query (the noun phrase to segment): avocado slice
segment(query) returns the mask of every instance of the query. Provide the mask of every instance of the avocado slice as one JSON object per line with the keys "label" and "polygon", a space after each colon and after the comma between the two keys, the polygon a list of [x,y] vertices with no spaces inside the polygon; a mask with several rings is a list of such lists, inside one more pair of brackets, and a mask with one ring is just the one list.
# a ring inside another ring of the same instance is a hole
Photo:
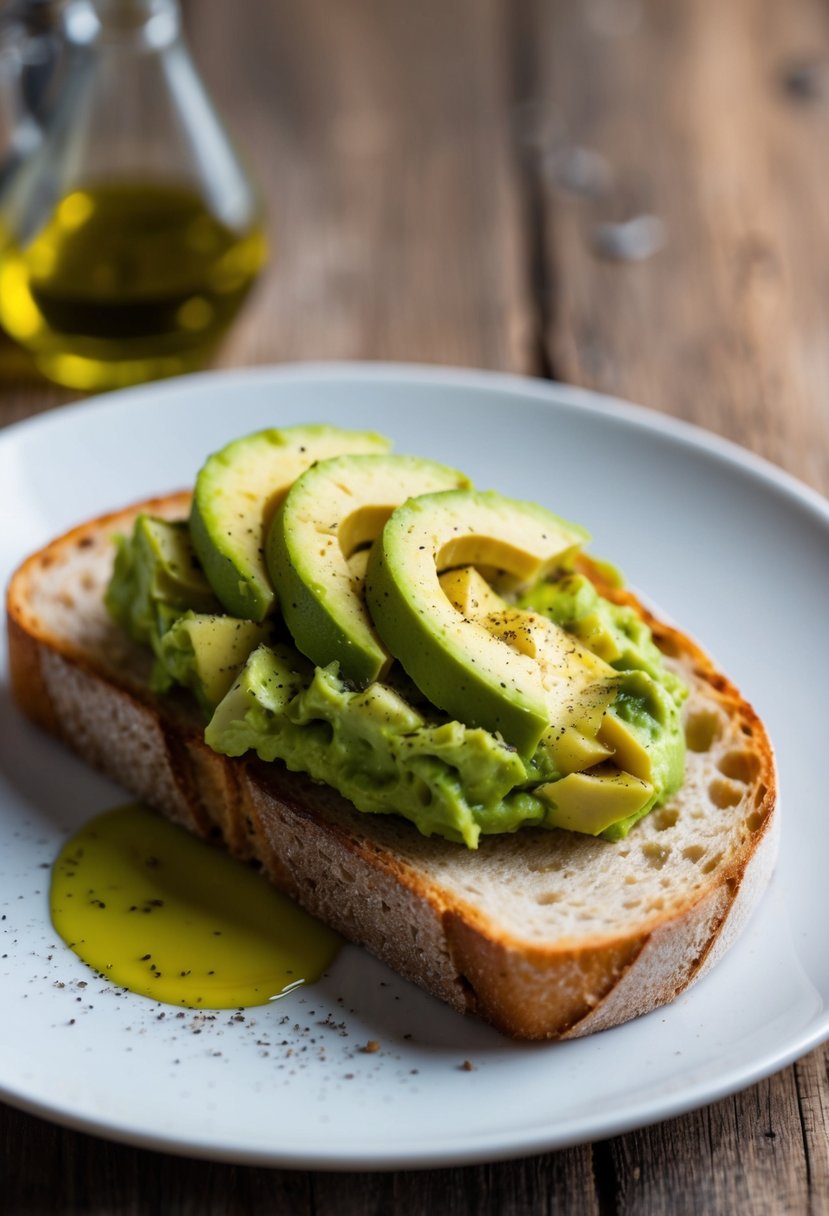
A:
{"label": "avocado slice", "polygon": [[[465,618],[441,589],[439,575],[448,568],[472,564],[504,570],[519,584],[533,584],[561,563],[588,537],[585,531],[537,505],[508,499],[494,492],[464,490],[430,494],[411,501],[393,512],[370,556],[365,586],[366,602],[379,635],[426,697],[459,720],[498,732],[524,756],[531,756],[554,717],[551,699],[563,700],[568,690],[556,693],[556,666],[571,675],[584,663],[588,671],[582,692],[596,684],[599,660],[578,648],[574,640],[543,617],[514,611],[497,636],[498,621]],[[550,658],[546,677],[537,659],[539,651],[556,637],[556,659]],[[595,707],[599,717],[606,702],[603,694]],[[572,668],[567,666],[568,652],[579,660]]]}
{"label": "avocado slice", "polygon": [[158,656],[169,677],[175,682],[191,689],[204,709],[212,712],[228,691],[252,651],[269,636],[269,626],[221,614],[206,614],[189,611],[175,621],[159,640]]}
{"label": "avocado slice", "polygon": [[[532,647],[533,657],[544,665],[550,666],[556,649],[563,643],[560,631],[550,631],[543,618],[529,619],[526,613],[519,618],[510,615],[509,605],[491,586],[475,567],[467,566],[450,570],[438,576],[441,589],[460,614],[469,619],[488,618],[487,627],[496,636],[510,635],[511,640],[523,636],[527,642],[532,633],[532,624],[545,641]],[[595,737],[597,727],[596,708],[609,702],[613,695],[612,673],[605,666],[593,664],[593,655],[566,643],[567,657],[581,656],[581,667],[576,667],[576,679],[593,668],[598,679],[605,680],[606,692],[598,700],[594,698],[589,720],[575,725],[570,721],[564,726],[561,721],[563,716],[559,711],[559,723],[542,737],[541,745],[546,751],[554,768],[563,774],[584,770],[610,758],[614,753],[614,743]],[[635,759],[642,761],[639,752],[647,754],[641,744],[631,736],[630,729],[617,717],[613,723],[619,725],[613,738],[621,738],[623,747],[629,740],[638,750]]]}
{"label": "avocado slice", "polygon": [[599,769],[588,772],[573,773],[556,782],[541,785],[532,792],[549,806],[544,824],[594,835],[598,835],[620,821],[642,810],[653,797],[655,787],[631,774],[609,765],[602,765]]}
{"label": "avocado slice", "polygon": [[229,756],[240,756],[255,746],[291,702],[313,679],[313,669],[294,648],[283,643],[269,645],[262,643],[251,652],[236,680],[219,703],[205,731],[205,742],[213,749]]}
{"label": "avocado slice", "polygon": [[446,571],[439,576],[439,584],[444,594],[458,611],[466,618],[477,618],[505,609],[508,604],[490,585],[474,566],[466,566]]}
{"label": "avocado slice", "polygon": [[549,753],[552,763],[559,772],[565,775],[590,769],[613,756],[613,752],[600,741],[572,727],[562,730],[549,731],[549,738],[542,739],[542,744]]}
{"label": "avocado slice", "polygon": [[192,542],[209,580],[224,608],[234,616],[261,621],[277,607],[274,592],[267,572],[263,552],[265,531],[275,508],[295,479],[315,462],[345,452],[387,452],[391,441],[371,432],[350,431],[324,425],[309,425],[278,429],[266,429],[235,440],[208,458],[197,476],[190,518]]}
{"label": "avocado slice", "polygon": [[105,593],[105,604],[110,614],[135,640],[155,647],[160,634],[167,627],[168,621],[188,610],[213,613],[220,606],[199,564],[190,540],[186,521],[169,521],[142,513],[136,517],[131,536],[118,538],[113,574]]}
{"label": "avocado slice", "polygon": [[599,741],[610,749],[618,766],[648,783],[653,780],[653,765],[652,756],[632,727],[621,719],[611,707],[605,715],[598,736]]}
{"label": "avocado slice", "polygon": [[384,676],[393,660],[374,630],[362,597],[361,560],[352,558],[376,538],[394,509],[412,496],[470,484],[464,474],[436,462],[415,457],[384,455],[348,455],[319,462],[297,480],[274,515],[266,543],[266,563],[279,597],[281,610],[298,649],[321,668],[338,660],[342,677],[360,687]]}

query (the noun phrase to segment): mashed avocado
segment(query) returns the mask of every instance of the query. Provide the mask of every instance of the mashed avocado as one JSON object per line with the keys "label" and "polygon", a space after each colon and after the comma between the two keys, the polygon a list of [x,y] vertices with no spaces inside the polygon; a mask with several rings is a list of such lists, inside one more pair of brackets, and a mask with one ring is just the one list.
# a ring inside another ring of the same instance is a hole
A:
{"label": "mashed avocado", "polygon": [[[429,704],[395,662],[385,680],[359,690],[342,679],[336,662],[316,668],[288,643],[262,644],[262,627],[222,614],[189,544],[186,526],[141,517],[130,539],[121,539],[106,603],[114,618],[138,641],[151,647],[156,657],[155,687],[162,692],[176,682],[192,689],[207,713],[219,702],[205,732],[207,742],[214,750],[236,757],[252,751],[265,761],[278,760],[335,788],[363,812],[398,813],[413,822],[424,835],[436,834],[475,848],[481,834],[511,832],[525,825],[556,826],[555,784],[570,774],[553,726],[530,755],[523,757],[496,733],[455,720]],[[623,839],[635,822],[682,785],[685,747],[679,715],[686,688],[667,668],[647,626],[633,610],[604,600],[587,577],[567,571],[534,587],[517,603],[560,626],[619,673],[612,704],[605,713],[625,735],[630,770],[653,791],[641,807],[600,831],[607,840]],[[591,764],[615,753],[610,721],[606,733],[582,743],[597,750]],[[636,773],[638,755],[648,771]],[[588,772],[602,773],[600,762]]]}
{"label": "mashed avocado", "polygon": [[183,521],[170,522],[142,514],[137,517],[130,537],[116,537],[117,548],[113,574],[104,599],[109,613],[134,640],[150,648],[155,656],[150,685],[155,692],[166,693],[177,684],[189,689],[209,715],[230,687],[251,650],[271,635],[270,627],[224,615],[192,547],[187,524]]}
{"label": "mashed avocado", "polygon": [[[543,739],[528,762],[493,733],[448,719],[422,700],[400,669],[393,669],[398,687],[376,682],[357,692],[340,678],[336,664],[314,669],[291,646],[257,648],[207,728],[206,740],[213,749],[236,757],[252,750],[264,761],[282,760],[291,770],[304,771],[338,790],[363,812],[396,812],[413,821],[424,835],[438,834],[475,848],[480,835],[510,832],[527,825],[554,826],[555,816],[548,799],[533,793],[542,786],[546,789],[565,775],[556,765],[554,749]],[[565,628],[590,614],[599,613],[607,631],[626,641],[619,657],[620,682],[613,708],[648,748],[654,792],[643,807],[600,833],[607,839],[622,839],[637,820],[678,788],[683,777],[684,745],[679,712],[686,689],[665,667],[647,629],[630,610],[601,599],[586,578],[576,588],[575,577],[537,589],[535,595],[546,612],[555,612]]]}
{"label": "mashed avocado", "polygon": [[555,581],[541,584],[521,599],[520,606],[539,612],[568,631],[620,673],[621,677],[613,707],[614,714],[628,725],[646,748],[651,766],[650,780],[655,791],[649,803],[634,815],[620,821],[601,834],[608,839],[623,839],[637,820],[676,791],[683,784],[685,748],[680,712],[688,691],[681,679],[668,669],[647,625],[632,608],[615,604],[601,596],[587,576],[572,572]]}
{"label": "mashed avocado", "polygon": [[541,823],[546,815],[542,802],[520,792],[529,775],[517,753],[489,732],[421,713],[403,693],[385,683],[374,682],[361,692],[351,689],[340,679],[336,662],[325,668],[311,668],[291,646],[260,647],[251,655],[239,680],[218,708],[206,731],[207,744],[225,754],[238,756],[252,750],[264,761],[282,760],[292,770],[303,771],[337,789],[361,811],[386,813],[393,810],[414,822],[424,835],[438,834],[474,848],[481,832],[509,832],[527,822]]}

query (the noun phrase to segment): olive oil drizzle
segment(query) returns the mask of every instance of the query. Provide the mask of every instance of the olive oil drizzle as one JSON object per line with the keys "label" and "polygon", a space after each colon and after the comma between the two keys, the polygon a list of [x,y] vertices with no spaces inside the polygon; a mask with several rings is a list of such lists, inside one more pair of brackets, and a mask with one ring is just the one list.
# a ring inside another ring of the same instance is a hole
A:
{"label": "olive oil drizzle", "polygon": [[262,876],[166,821],[142,805],[130,805],[98,815],[66,842],[53,866],[50,898],[51,919],[58,933],[79,958],[114,984],[164,1003],[192,1008],[226,1009],[265,1004],[319,978],[332,963],[340,946],[339,937],[274,889]]}

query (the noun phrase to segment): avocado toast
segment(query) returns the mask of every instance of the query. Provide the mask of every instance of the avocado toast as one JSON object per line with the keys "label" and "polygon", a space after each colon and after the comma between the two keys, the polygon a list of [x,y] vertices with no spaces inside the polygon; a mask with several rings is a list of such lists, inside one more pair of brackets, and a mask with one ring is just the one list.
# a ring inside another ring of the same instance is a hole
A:
{"label": "avocado toast", "polygon": [[187,518],[188,496],[175,496],[89,523],[30,559],[12,581],[8,603],[13,681],[19,703],[32,717],[163,812],[203,836],[221,836],[234,855],[257,858],[271,878],[310,910],[458,1009],[478,1011],[508,1033],[532,1039],[582,1034],[615,1024],[669,1000],[717,958],[733,938],[763,887],[773,864],[775,776],[771,751],[761,724],[739,695],[687,638],[657,623],[596,564],[580,556],[570,571],[649,625],[669,668],[689,689],[682,713],[688,747],[683,785],[615,841],[549,827],[481,835],[474,850],[436,836],[425,837],[397,816],[361,813],[325,783],[250,756],[229,759],[204,743],[205,718],[190,694],[175,689],[159,692],[150,650],[128,638],[103,607],[112,568],[112,534],[128,534],[140,514],[161,520]]}

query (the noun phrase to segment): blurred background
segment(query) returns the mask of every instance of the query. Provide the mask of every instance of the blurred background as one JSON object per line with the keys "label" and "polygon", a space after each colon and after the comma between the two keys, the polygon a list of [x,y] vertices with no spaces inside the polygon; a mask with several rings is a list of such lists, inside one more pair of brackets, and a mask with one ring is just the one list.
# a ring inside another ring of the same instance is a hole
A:
{"label": "blurred background", "polygon": [[[829,240],[829,78],[829,15],[823,0],[451,0],[301,0],[184,0],[182,11],[187,42],[207,92],[235,138],[260,200],[270,257],[230,331],[207,360],[216,367],[302,359],[392,359],[498,368],[560,378],[622,395],[738,438],[820,487],[829,486]],[[0,392],[1,420],[65,399],[4,346]],[[168,0],[82,0],[106,22],[130,9],[135,23],[167,7]],[[109,111],[133,109],[126,131],[140,130],[143,101],[131,74],[122,72]],[[58,94],[58,125],[73,127],[90,117],[65,95]],[[15,1],[7,11],[54,13],[62,6]],[[147,150],[110,136],[139,165]],[[94,165],[96,177],[107,179],[107,163]]]}

